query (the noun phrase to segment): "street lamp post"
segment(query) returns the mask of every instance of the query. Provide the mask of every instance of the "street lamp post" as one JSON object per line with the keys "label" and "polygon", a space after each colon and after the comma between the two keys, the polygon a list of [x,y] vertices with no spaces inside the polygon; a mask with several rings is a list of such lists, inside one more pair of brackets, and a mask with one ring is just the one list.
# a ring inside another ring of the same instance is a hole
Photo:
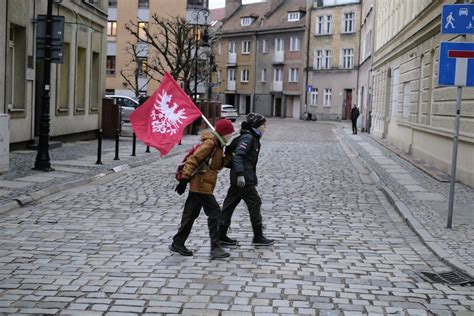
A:
{"label": "street lamp post", "polygon": [[[193,99],[195,104],[197,105],[197,97],[198,75],[198,56],[199,44],[200,39],[198,35],[198,27],[200,20],[201,13],[205,20],[205,25],[206,29],[202,40],[204,44],[207,44],[207,21],[209,14],[208,8],[203,8],[196,11],[193,11],[192,16],[194,24],[194,37],[195,41],[194,62],[194,92]],[[201,119],[197,119],[197,120],[193,122],[191,134],[197,135],[199,124],[200,126]]]}
{"label": "street lamp post", "polygon": [[41,113],[39,135],[38,152],[36,158],[34,169],[44,171],[51,171],[55,170],[51,166],[50,162],[49,149],[50,116],[49,112],[50,100],[50,83],[51,51],[52,39],[51,41],[52,33],[52,12],[53,0],[48,0],[47,6],[46,29],[45,47],[44,70],[44,85],[41,108]]}

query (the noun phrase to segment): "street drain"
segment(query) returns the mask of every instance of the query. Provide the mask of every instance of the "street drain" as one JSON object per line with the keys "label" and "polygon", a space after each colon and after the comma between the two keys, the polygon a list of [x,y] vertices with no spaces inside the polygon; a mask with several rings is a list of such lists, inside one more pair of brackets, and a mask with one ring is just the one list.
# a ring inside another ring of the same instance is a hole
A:
{"label": "street drain", "polygon": [[465,285],[470,283],[474,283],[474,279],[469,276],[469,275],[462,273],[458,271],[450,271],[448,272],[437,273],[425,272],[420,272],[422,278],[429,282],[438,283],[442,283],[454,285]]}

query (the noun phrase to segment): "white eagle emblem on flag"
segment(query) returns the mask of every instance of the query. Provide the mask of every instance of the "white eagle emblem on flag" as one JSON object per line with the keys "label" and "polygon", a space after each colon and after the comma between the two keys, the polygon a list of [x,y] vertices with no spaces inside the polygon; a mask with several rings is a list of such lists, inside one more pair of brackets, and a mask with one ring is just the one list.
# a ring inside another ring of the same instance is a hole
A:
{"label": "white eagle emblem on flag", "polygon": [[170,105],[173,96],[168,94],[164,89],[153,104],[154,107],[150,115],[152,119],[151,126],[152,124],[152,131],[155,133],[168,134],[172,135],[176,134],[183,122],[182,120],[187,118],[185,108],[178,109],[179,105],[174,102]]}

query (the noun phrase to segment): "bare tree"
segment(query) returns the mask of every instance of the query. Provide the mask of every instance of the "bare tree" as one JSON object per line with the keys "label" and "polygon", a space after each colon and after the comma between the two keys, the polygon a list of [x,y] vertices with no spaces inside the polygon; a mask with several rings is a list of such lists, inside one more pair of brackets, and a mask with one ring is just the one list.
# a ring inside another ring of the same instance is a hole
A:
{"label": "bare tree", "polygon": [[[168,70],[175,79],[184,83],[184,89],[188,94],[192,94],[191,82],[194,82],[195,60],[195,50],[199,43],[196,38],[196,28],[184,18],[179,16],[168,19],[160,16],[155,13],[149,23],[144,25],[140,25],[131,21],[126,25],[126,29],[137,39],[137,45],[143,45],[148,47],[148,59],[146,73],[149,79],[158,81]],[[203,54],[199,54],[198,59],[198,82],[206,80],[209,73],[209,64],[203,59],[208,58]]]}
{"label": "bare tree", "polygon": [[[152,78],[148,75],[146,58],[142,57],[146,52],[143,46],[139,46],[137,43],[133,43],[129,42],[127,48],[126,46],[126,51],[130,58],[127,62],[126,66],[120,71],[120,75],[131,88],[137,98],[140,96],[140,91],[145,88]],[[146,76],[144,82],[139,80],[138,78]]]}

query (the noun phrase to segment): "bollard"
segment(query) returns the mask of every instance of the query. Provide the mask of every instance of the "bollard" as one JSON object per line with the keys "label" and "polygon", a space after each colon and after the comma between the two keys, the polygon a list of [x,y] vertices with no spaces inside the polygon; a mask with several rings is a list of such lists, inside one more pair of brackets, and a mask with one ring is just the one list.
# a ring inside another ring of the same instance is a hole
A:
{"label": "bollard", "polygon": [[102,164],[101,159],[102,141],[102,129],[99,129],[98,132],[98,142],[97,155],[97,159],[96,164]]}
{"label": "bollard", "polygon": [[144,152],[149,153],[150,153],[150,148],[147,144],[146,151]]}
{"label": "bollard", "polygon": [[132,152],[131,156],[136,156],[136,135],[137,134],[133,133],[132,138]]}
{"label": "bollard", "polygon": [[117,129],[116,132],[115,150],[115,155],[114,160],[120,160],[119,157],[119,129]]}

